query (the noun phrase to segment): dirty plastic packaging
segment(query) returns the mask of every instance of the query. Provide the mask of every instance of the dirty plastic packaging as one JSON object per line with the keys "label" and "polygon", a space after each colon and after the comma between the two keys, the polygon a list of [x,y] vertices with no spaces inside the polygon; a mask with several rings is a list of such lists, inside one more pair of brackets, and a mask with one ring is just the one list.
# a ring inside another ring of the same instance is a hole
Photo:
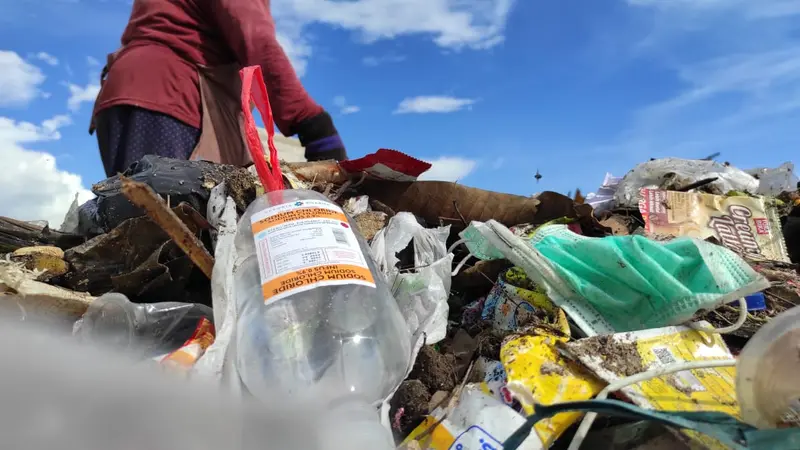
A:
{"label": "dirty plastic packaging", "polygon": [[172,302],[137,304],[130,301],[125,295],[118,293],[107,293],[93,301],[82,318],[75,326],[75,334],[83,341],[97,343],[104,346],[133,352],[143,358],[152,357],[173,351],[182,346],[193,335],[201,320],[206,319],[213,322],[213,313],[210,307],[199,304]]}
{"label": "dirty plastic packaging", "polygon": [[375,263],[363,238],[354,231],[341,209],[319,193],[306,190],[286,190],[268,193],[252,202],[240,220],[234,243],[242,264],[234,276],[234,290],[239,314],[236,335],[236,368],[246,388],[264,403],[289,394],[293,400],[292,407],[329,411],[329,425],[319,429],[319,448],[338,448],[343,443],[354,449],[391,449],[393,445],[391,433],[378,422],[377,405],[398,386],[406,374],[410,356],[410,337],[398,306]]}

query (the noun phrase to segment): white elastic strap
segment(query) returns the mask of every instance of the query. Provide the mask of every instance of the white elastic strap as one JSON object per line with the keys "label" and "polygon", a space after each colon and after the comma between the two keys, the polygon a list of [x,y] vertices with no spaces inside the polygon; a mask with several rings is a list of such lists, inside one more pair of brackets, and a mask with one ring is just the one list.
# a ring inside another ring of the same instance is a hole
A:
{"label": "white elastic strap", "polygon": [[700,331],[708,333],[724,334],[733,332],[739,329],[746,321],[748,313],[747,308],[747,304],[745,298],[740,298],[738,302],[739,303],[740,313],[736,323],[728,327],[720,328],[707,327],[695,322],[687,324],[689,327],[697,331]]}
{"label": "white elastic strap", "polygon": [[[687,370],[722,367],[730,367],[736,365],[736,360],[706,360],[702,361],[696,361],[673,364],[661,367],[624,378],[611,383],[598,394],[595,398],[601,400],[607,398],[608,394],[632,385],[658,377]],[[597,415],[596,413],[588,412],[582,421],[568,449],[569,450],[578,450],[589,431]]]}
{"label": "white elastic strap", "polygon": [[448,254],[453,252],[455,248],[464,243],[468,240],[464,239],[459,239],[451,245],[451,246],[447,251]]}
{"label": "white elastic strap", "polygon": [[456,276],[463,267],[465,264],[473,255],[471,253],[466,256],[466,257],[462,259],[460,263],[456,266],[451,275]]}
{"label": "white elastic strap", "polygon": [[366,178],[367,173],[363,171],[361,173],[361,177],[358,182],[357,182],[349,187],[354,188],[359,186],[363,183]]}

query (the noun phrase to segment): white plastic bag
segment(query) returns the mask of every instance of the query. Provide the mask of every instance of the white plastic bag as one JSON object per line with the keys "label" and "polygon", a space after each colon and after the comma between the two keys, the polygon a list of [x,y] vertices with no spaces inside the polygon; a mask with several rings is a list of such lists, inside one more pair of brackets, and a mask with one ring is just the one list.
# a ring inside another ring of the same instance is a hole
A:
{"label": "white plastic bag", "polygon": [[759,186],[757,194],[768,196],[776,196],[784,192],[797,190],[798,178],[794,172],[794,166],[792,162],[787,162],[776,168],[759,168],[747,170],[747,173],[757,178],[759,182]]}
{"label": "white plastic bag", "polygon": [[[418,223],[413,214],[403,211],[392,218],[384,229],[380,230],[372,240],[371,251],[377,265],[387,279],[388,283],[406,321],[411,336],[412,350],[408,371],[412,370],[419,351],[424,344],[431,344],[441,341],[446,336],[447,320],[449,309],[448,301],[451,284],[451,271],[453,255],[447,251],[446,242],[449,236],[449,226],[428,230]],[[413,239],[414,243],[415,261],[415,271],[401,274],[396,265],[399,261],[396,254],[406,248]],[[381,422],[386,428],[391,429],[389,413],[393,392],[383,402],[380,409]]]}
{"label": "white plastic bag", "polygon": [[[428,230],[418,223],[412,213],[402,212],[391,218],[386,227],[374,237],[371,248],[374,257],[379,267],[384,274],[405,318],[414,343],[421,334],[426,335],[426,343],[432,344],[445,338],[449,307],[447,302],[451,284],[451,270],[453,255],[447,252],[446,242],[449,235],[449,226]],[[396,254],[406,248],[413,238],[415,258],[415,270],[409,273],[401,273],[395,266],[399,260]]]}
{"label": "white plastic bag", "polygon": [[610,173],[606,173],[603,183],[598,189],[596,193],[595,192],[587,194],[585,198],[585,203],[591,205],[596,213],[602,212],[609,209],[613,208],[614,204],[614,195],[618,186],[622,179],[622,177],[615,177]]}
{"label": "white plastic bag", "polygon": [[[502,449],[502,443],[506,440],[525,422],[525,418],[508,406],[484,392],[480,384],[471,384],[466,386],[452,412],[446,416],[446,407],[440,407],[433,411],[425,422],[412,432],[411,436],[416,437],[429,427],[431,423],[439,422],[434,432],[420,439],[420,443],[423,448],[431,450],[477,450]],[[531,434],[517,449],[524,450],[540,450],[545,447],[535,432]]]}
{"label": "white plastic bag", "polygon": [[347,199],[343,206],[344,211],[348,213],[352,218],[358,215],[372,210],[369,204],[369,197],[365,195],[358,196]]}
{"label": "white plastic bag", "polygon": [[646,162],[638,165],[624,176],[617,188],[614,198],[618,206],[627,207],[637,207],[640,197],[641,188],[665,188],[672,184],[688,185],[709,178],[718,178],[710,186],[716,189],[721,196],[730,191],[742,191],[756,194],[759,189],[759,181],[751,175],[735,167],[724,165],[715,161],[699,160],[688,160],[676,158],[664,158]]}
{"label": "white plastic bag", "polygon": [[237,212],[234,200],[226,194],[224,182],[211,190],[207,210],[207,217],[209,222],[216,231],[215,238],[215,262],[212,279],[212,304],[217,334],[214,342],[194,366],[194,373],[210,377],[221,382],[233,394],[241,394],[241,385],[234,362],[235,348],[235,332],[237,317],[233,275],[235,267],[240,263],[234,243],[234,238],[237,231]]}

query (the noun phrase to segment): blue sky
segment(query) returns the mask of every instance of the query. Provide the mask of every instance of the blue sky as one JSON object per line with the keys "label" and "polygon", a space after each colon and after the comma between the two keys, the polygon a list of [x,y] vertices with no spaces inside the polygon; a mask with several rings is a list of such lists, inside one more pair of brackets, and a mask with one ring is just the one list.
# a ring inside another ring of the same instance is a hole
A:
{"label": "blue sky", "polygon": [[[775,166],[792,159],[800,138],[800,0],[273,0],[273,9],[282,43],[312,96],[331,112],[352,158],[383,147],[394,148],[435,163],[432,176],[482,188],[527,195],[543,190],[590,192],[598,186],[606,171],[619,175],[651,157],[701,158],[719,150],[722,159],[740,167]],[[59,221],[77,190],[84,199],[91,184],[104,177],[94,138],[86,132],[102,59],[117,46],[131,7],[128,0],[0,0],[0,154],[8,169],[0,181],[0,215]],[[538,168],[543,177],[537,185],[534,176]]]}

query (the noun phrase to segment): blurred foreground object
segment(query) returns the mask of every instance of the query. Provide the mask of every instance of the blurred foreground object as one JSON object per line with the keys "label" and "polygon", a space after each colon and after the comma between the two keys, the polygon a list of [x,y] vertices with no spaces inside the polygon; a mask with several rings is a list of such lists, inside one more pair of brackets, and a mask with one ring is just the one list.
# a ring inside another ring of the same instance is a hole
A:
{"label": "blurred foreground object", "polygon": [[199,450],[218,450],[228,448],[257,449],[319,449],[324,439],[313,432],[320,426],[313,411],[293,411],[289,399],[276,398],[274,405],[282,405],[277,409],[268,409],[269,405],[254,405],[223,395],[216,385],[170,377],[121,355],[86,346],[31,325],[3,321],[0,325],[0,357],[4,366],[3,380],[0,384],[0,431],[6,448],[29,449],[96,450],[135,448],[154,450],[170,450],[188,448]]}
{"label": "blurred foreground object", "polygon": [[740,355],[738,367],[739,371],[737,379],[737,395],[740,401],[743,419],[752,425],[762,428],[800,427],[800,383],[797,379],[800,367],[800,307],[795,307],[782,313],[763,326],[750,340]]}

